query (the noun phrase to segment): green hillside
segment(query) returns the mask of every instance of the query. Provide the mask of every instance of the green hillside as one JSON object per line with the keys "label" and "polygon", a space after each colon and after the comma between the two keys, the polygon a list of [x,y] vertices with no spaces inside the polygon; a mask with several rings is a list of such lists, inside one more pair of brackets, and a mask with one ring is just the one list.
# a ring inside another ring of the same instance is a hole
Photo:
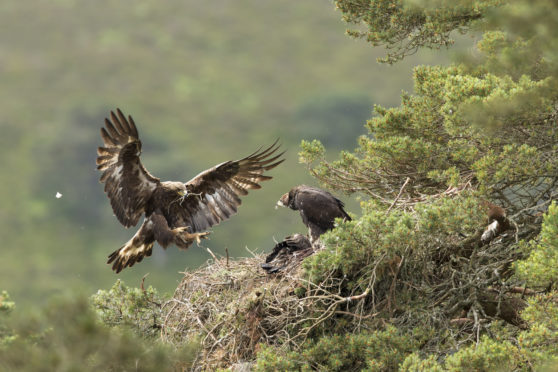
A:
{"label": "green hillside", "polygon": [[[125,230],[114,217],[95,170],[96,147],[101,144],[99,129],[105,116],[116,106],[135,117],[143,143],[142,160],[150,172],[163,179],[186,181],[199,172],[222,161],[239,158],[280,137],[288,160],[271,174],[276,178],[245,198],[239,214],[216,228],[206,245],[222,256],[226,246],[233,258],[270,249],[276,239],[304,229],[297,214],[272,208],[280,195],[297,183],[314,183],[296,157],[301,139],[319,139],[332,151],[355,148],[355,138],[364,131],[365,122],[371,115],[373,104],[397,105],[401,89],[410,89],[410,67],[419,63],[442,62],[440,55],[420,54],[394,66],[378,65],[374,61],[384,53],[343,36],[345,26],[331,2],[271,1],[145,1],[135,3],[107,0],[93,2],[62,0],[47,2],[6,2],[0,5],[0,21],[4,28],[0,36],[0,59],[2,86],[0,93],[0,173],[0,235],[4,244],[0,270],[0,282],[17,302],[42,302],[53,293],[76,287],[90,291],[110,285],[117,279],[105,262],[108,255],[131,237],[136,229]],[[150,282],[164,292],[174,290],[184,268],[195,268],[211,257],[205,250],[194,246],[187,252],[155,250],[153,257],[119,275],[129,283],[137,283],[148,272]],[[357,203],[347,199],[350,212],[358,212]]]}

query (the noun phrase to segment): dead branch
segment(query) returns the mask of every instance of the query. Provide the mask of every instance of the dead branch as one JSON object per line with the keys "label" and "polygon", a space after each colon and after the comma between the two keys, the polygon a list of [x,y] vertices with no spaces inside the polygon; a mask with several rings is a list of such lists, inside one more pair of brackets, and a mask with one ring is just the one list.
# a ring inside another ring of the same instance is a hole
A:
{"label": "dead branch", "polygon": [[403,185],[399,191],[398,195],[396,197],[393,202],[389,207],[386,212],[386,214],[388,214],[397,202],[401,196],[402,193],[404,189],[410,180],[410,179],[411,178],[407,177]]}

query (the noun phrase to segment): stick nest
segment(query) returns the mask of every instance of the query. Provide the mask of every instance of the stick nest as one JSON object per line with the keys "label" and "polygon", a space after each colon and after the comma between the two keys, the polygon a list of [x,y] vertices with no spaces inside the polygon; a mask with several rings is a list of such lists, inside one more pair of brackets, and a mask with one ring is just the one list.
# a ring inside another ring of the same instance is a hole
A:
{"label": "stick nest", "polygon": [[321,334],[381,329],[387,323],[394,324],[404,332],[410,332],[420,325],[429,325],[431,329],[446,329],[456,341],[450,343],[438,338],[430,339],[424,347],[426,351],[445,355],[449,346],[478,341],[481,333],[487,332],[492,320],[500,319],[519,329],[525,326],[517,314],[526,306],[522,297],[531,293],[525,288],[519,291],[514,281],[507,282],[510,275],[509,265],[518,258],[517,240],[531,237],[538,232],[538,226],[516,230],[500,241],[483,246],[477,245],[482,231],[453,245],[443,244],[443,249],[435,243],[428,251],[389,258],[386,253],[359,258],[360,271],[355,274],[360,280],[353,280],[335,270],[328,272],[316,283],[307,280],[299,264],[279,274],[267,275],[259,266],[265,261],[264,254],[236,260],[215,257],[200,269],[185,273],[172,298],[163,305],[162,339],[176,345],[197,339],[202,346],[195,363],[197,370],[214,370],[254,362],[261,343],[291,350],[303,350],[307,339],[314,339]]}
{"label": "stick nest", "polygon": [[175,292],[173,297],[163,305],[163,312],[167,314],[162,327],[162,337],[165,341],[178,344],[198,338],[202,349],[195,364],[201,370],[213,370],[252,361],[258,350],[258,344],[281,345],[299,348],[314,329],[335,315],[347,313],[340,310],[340,305],[365,298],[368,292],[355,296],[343,297],[331,290],[334,279],[324,285],[316,285],[304,280],[300,275],[300,265],[278,275],[266,275],[259,265],[265,261],[264,255],[258,255],[251,258],[245,258],[228,262],[223,258],[211,260],[203,267],[195,271],[183,273],[184,277]]}

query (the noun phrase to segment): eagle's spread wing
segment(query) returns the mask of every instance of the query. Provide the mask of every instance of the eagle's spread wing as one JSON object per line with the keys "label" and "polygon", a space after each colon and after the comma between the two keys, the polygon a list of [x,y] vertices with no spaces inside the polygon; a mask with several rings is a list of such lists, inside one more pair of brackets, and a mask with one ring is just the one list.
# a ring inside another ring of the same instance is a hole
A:
{"label": "eagle's spread wing", "polygon": [[105,119],[106,128],[101,128],[101,136],[104,142],[104,147],[98,147],[97,168],[103,172],[99,180],[105,184],[104,189],[109,198],[114,212],[118,219],[124,226],[129,227],[137,224],[145,209],[146,204],[159,183],[159,179],[154,177],[145,169],[140,161],[141,143],[135,124],[131,116],[127,119],[118,108],[117,113],[111,112],[110,119]]}
{"label": "eagle's spread wing", "polygon": [[258,189],[262,187],[257,182],[268,180],[273,177],[263,175],[264,171],[270,170],[285,160],[278,160],[284,152],[274,155],[279,147],[276,140],[271,146],[263,150],[259,150],[244,158],[236,161],[227,161],[201,173],[185,184],[187,193],[181,200],[170,202],[167,215],[171,227],[189,226],[192,232],[200,232],[227,219],[237,212],[237,208],[241,203],[240,197],[247,194],[249,189]]}

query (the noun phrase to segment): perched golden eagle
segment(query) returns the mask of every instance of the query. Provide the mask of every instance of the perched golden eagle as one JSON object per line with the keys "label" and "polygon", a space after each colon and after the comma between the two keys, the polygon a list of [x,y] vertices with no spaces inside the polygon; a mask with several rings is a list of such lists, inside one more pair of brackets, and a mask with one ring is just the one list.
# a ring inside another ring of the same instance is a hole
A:
{"label": "perched golden eagle", "polygon": [[333,229],[335,218],[341,218],[347,221],[351,220],[350,216],[345,212],[343,202],[324,190],[306,185],[300,185],[293,188],[287,193],[282,196],[277,203],[277,206],[289,207],[291,209],[299,211],[303,222],[309,229],[309,234],[312,241],[316,240],[320,235],[329,230]]}
{"label": "perched golden eagle", "polygon": [[112,269],[118,272],[139,262],[146,256],[151,256],[155,240],[164,248],[173,243],[184,250],[195,241],[199,242],[209,234],[206,230],[235,214],[241,202],[240,196],[247,194],[249,189],[260,189],[258,182],[272,179],[262,173],[275,167],[284,161],[279,159],[283,153],[275,154],[279,147],[276,142],[269,147],[236,161],[227,161],[201,173],[186,183],[169,181],[162,182],[147,171],[140,161],[141,143],[136,126],[131,116],[125,117],[118,108],[116,114],[112,111],[109,119],[105,119],[105,128],[101,128],[101,136],[104,142],[104,147],[98,147],[97,167],[102,173],[100,178],[118,220],[126,227],[135,226],[143,214],[145,217],[144,222],[134,236],[124,245],[110,255],[107,263],[113,263]]}

